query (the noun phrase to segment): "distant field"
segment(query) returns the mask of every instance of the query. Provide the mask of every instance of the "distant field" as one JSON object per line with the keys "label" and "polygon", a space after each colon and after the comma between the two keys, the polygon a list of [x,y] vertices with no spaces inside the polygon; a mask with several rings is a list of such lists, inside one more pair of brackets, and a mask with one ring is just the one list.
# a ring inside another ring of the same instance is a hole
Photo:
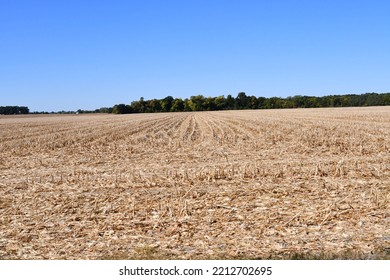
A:
{"label": "distant field", "polygon": [[339,258],[390,259],[390,107],[369,107],[363,108],[303,109],[173,113],[127,115],[11,116],[0,116],[0,259],[100,259],[153,258],[162,259]]}

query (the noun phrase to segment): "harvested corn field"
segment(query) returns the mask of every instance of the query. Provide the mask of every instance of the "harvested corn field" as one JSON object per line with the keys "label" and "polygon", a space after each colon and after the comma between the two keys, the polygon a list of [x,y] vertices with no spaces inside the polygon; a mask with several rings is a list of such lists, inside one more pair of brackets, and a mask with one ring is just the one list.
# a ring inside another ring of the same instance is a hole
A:
{"label": "harvested corn field", "polygon": [[139,258],[185,259],[288,258],[295,257],[312,258],[389,258],[390,250],[390,107],[371,107],[365,108],[309,109],[202,112],[120,115],[18,116],[0,117],[0,259],[116,259]]}

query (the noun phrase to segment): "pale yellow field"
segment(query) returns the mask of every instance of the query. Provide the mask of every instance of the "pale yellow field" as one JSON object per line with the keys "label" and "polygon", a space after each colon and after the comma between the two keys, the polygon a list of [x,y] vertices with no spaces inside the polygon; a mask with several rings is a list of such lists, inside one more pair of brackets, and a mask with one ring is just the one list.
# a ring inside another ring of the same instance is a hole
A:
{"label": "pale yellow field", "polygon": [[119,115],[23,116],[10,117],[0,116],[0,259],[79,259],[156,258],[212,259],[217,258],[363,258],[367,259],[390,258],[390,107],[275,110]]}

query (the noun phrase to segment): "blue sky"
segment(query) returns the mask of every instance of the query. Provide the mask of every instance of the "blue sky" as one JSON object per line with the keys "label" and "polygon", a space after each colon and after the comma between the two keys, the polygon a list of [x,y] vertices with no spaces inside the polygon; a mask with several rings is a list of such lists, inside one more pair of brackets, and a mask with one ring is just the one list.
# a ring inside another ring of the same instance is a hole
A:
{"label": "blue sky", "polygon": [[320,95],[390,91],[390,1],[317,1],[207,0],[122,1],[116,0],[104,1],[60,0],[56,1],[30,0],[0,0],[0,105],[26,105],[33,111],[49,111],[91,109],[122,103],[129,103],[142,97],[146,99],[163,98],[168,95],[184,98],[199,94],[214,96],[231,94],[235,97],[241,90],[249,95],[264,96]]}

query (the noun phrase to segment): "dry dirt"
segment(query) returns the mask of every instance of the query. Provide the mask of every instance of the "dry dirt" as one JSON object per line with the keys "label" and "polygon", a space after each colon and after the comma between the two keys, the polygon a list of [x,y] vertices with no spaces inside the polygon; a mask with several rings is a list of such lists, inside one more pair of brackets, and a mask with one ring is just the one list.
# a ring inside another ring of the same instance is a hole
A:
{"label": "dry dirt", "polygon": [[389,258],[390,252],[390,107],[266,110],[123,115],[13,116],[0,116],[0,259],[115,259],[138,258],[203,259],[304,258],[362,258],[366,259]]}

